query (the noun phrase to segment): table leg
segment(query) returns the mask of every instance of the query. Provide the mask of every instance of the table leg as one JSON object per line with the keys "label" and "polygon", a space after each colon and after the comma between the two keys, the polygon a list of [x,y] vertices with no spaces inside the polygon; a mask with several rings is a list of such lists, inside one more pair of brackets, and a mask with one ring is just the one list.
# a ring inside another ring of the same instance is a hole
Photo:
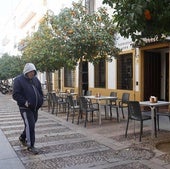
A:
{"label": "table leg", "polygon": [[[106,120],[108,116],[109,118],[109,113],[108,100],[106,100],[105,105],[105,110],[106,110],[105,114],[105,118]],[[110,118],[111,118],[111,117],[110,116]]]}
{"label": "table leg", "polygon": [[98,100],[99,108],[99,118],[98,116],[99,120],[99,124],[101,127],[101,107],[100,100]]}
{"label": "table leg", "polygon": [[157,133],[156,120],[156,110],[154,106],[151,106],[151,111],[152,125],[152,130],[151,134],[152,138],[153,138],[157,137]]}

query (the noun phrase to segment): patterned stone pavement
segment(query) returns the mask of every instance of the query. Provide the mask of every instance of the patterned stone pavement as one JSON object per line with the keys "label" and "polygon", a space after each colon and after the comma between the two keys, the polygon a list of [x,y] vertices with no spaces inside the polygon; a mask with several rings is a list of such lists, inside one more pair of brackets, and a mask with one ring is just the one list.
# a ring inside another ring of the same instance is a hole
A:
{"label": "patterned stone pavement", "polygon": [[[21,161],[26,169],[99,169],[161,169],[170,168],[170,161],[167,154],[159,151],[155,148],[156,143],[166,136],[170,141],[170,133],[165,131],[158,133],[158,138],[154,140],[150,139],[150,126],[146,124],[141,144],[138,141],[138,132],[136,128],[136,139],[134,136],[134,132],[133,123],[131,123],[127,140],[124,137],[124,132],[126,124],[126,120],[121,120],[120,124],[113,120],[102,120],[102,124],[100,127],[96,118],[93,124],[89,122],[86,129],[84,126],[83,120],[78,126],[76,123],[72,124],[70,119],[67,123],[64,113],[57,116],[51,114],[45,109],[39,111],[39,118],[36,127],[36,147],[40,149],[41,153],[35,156],[31,154],[19,143],[18,138],[23,128],[23,123],[18,110],[16,103],[12,100],[10,95],[0,95],[0,128],[5,135],[18,157]],[[136,123],[137,128],[139,128]]]}

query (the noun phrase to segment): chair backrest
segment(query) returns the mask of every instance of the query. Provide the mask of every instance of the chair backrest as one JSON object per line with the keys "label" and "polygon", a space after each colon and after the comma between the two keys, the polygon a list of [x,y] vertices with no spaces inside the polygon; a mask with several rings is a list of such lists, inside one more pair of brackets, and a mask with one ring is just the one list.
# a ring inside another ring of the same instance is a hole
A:
{"label": "chair backrest", "polygon": [[47,95],[48,106],[51,107],[53,103],[52,93],[50,92],[48,92]]}
{"label": "chair backrest", "polygon": [[72,95],[68,95],[67,98],[67,102],[68,100],[69,106],[70,106],[74,107],[74,103],[73,96]]}
{"label": "chair backrest", "polygon": [[[113,97],[117,97],[117,92],[110,92],[110,96]],[[112,103],[116,102],[117,98],[113,99],[110,99],[110,103]]]}
{"label": "chair backrest", "polygon": [[88,107],[88,100],[83,96],[82,95],[79,99],[80,104],[80,108],[81,110],[85,110],[85,112]]}
{"label": "chair backrest", "polygon": [[59,99],[59,97],[55,94],[57,93],[52,93],[52,98],[53,102],[58,103]]}
{"label": "chair backrest", "polygon": [[138,120],[142,119],[142,116],[141,109],[139,101],[129,101],[128,104],[128,116],[129,118],[138,119]]}
{"label": "chair backrest", "polygon": [[128,103],[130,95],[129,93],[123,93],[122,96],[122,103]]}
{"label": "chair backrest", "polygon": [[117,92],[110,92],[110,96],[115,97],[117,97]]}
{"label": "chair backrest", "polygon": [[74,93],[74,89],[70,89],[70,93]]}
{"label": "chair backrest", "polygon": [[48,92],[47,95],[47,100],[51,102],[52,100],[52,93]]}
{"label": "chair backrest", "polygon": [[87,90],[85,94],[87,96],[91,96],[92,95],[92,91]]}

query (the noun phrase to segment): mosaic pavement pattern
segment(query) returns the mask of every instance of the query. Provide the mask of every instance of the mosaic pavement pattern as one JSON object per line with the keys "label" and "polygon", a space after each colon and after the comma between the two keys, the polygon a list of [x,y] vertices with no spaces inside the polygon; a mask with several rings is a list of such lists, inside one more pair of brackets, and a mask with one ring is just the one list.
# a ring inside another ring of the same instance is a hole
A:
{"label": "mosaic pavement pattern", "polygon": [[[91,139],[84,134],[72,129],[65,125],[58,119],[53,115],[43,112],[39,111],[39,117],[38,121],[36,125],[36,147],[40,149],[40,154],[36,155],[32,155],[19,143],[18,138],[23,128],[23,124],[17,107],[13,101],[9,98],[5,100],[0,99],[1,103],[4,101],[5,105],[0,107],[0,127],[6,136],[19,158],[20,158],[26,169],[87,169],[89,168],[94,169],[139,169],[149,169],[150,167],[144,163],[141,163],[142,160],[146,161],[151,159],[156,155],[151,149],[147,149],[139,146],[133,145],[119,150],[115,150],[104,144],[102,144],[98,141],[94,139]],[[121,136],[116,139],[120,142],[124,141]]]}

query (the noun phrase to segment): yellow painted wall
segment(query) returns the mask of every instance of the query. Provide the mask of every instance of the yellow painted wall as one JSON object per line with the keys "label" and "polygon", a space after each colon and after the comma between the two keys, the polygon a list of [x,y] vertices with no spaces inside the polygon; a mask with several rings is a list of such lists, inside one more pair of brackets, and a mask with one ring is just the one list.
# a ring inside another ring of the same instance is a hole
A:
{"label": "yellow painted wall", "polygon": [[[133,66],[135,66],[135,58],[139,64],[139,91],[130,90],[126,90],[110,89],[107,88],[108,84],[108,78],[109,80],[108,73],[108,64],[106,64],[106,88],[89,88],[90,91],[92,91],[92,95],[97,95],[95,94],[99,93],[104,96],[106,96],[110,95],[110,92],[117,92],[118,98],[121,98],[123,93],[125,92],[130,93],[130,100],[136,100],[141,101],[143,100],[143,96],[144,76],[144,69],[143,71],[144,63],[144,51],[147,50],[153,49],[168,48],[170,49],[170,43],[167,42],[163,43],[157,43],[148,45],[140,48],[139,55],[140,56],[136,59],[135,54],[134,50],[129,50],[121,53],[121,54],[128,53],[133,53]],[[73,87],[71,88],[62,86],[63,91],[67,90],[66,89],[70,90],[70,89],[74,88],[74,89],[76,93],[78,92],[78,88],[77,87]],[[133,82],[134,87],[135,85],[135,83],[137,82]],[[62,74],[63,78],[64,80],[64,76]],[[55,86],[56,88],[56,85]]]}

